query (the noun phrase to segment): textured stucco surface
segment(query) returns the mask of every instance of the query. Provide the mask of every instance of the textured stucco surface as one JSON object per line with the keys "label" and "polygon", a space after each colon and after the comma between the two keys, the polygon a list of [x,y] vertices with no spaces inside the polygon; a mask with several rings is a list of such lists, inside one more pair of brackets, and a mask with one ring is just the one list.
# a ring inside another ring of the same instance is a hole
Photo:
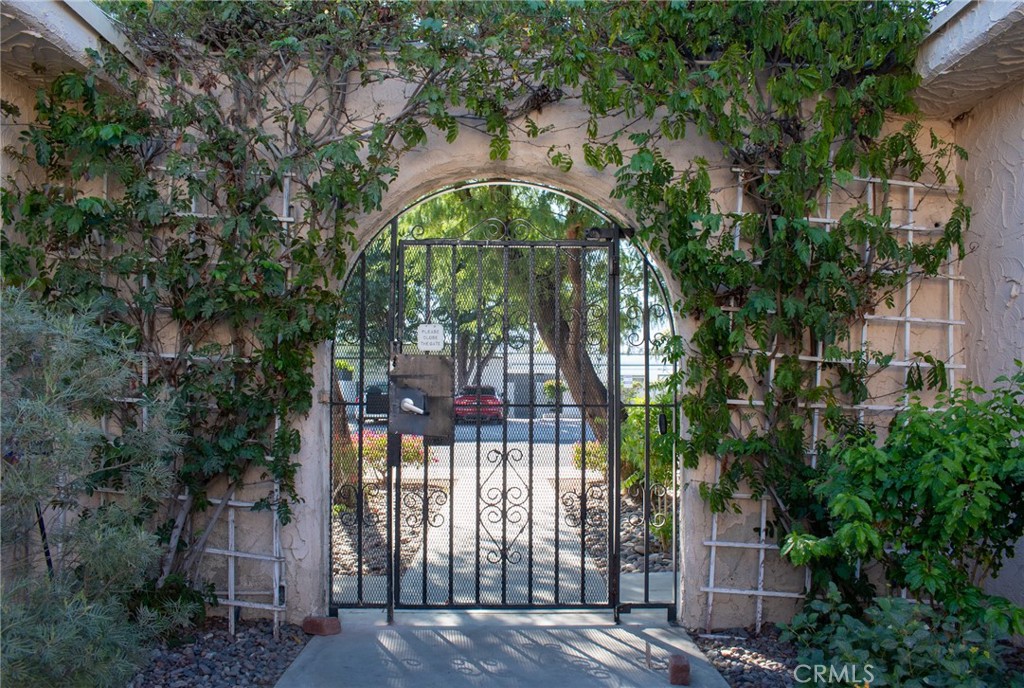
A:
{"label": "textured stucco surface", "polygon": [[[968,240],[975,250],[963,262],[964,287],[963,294],[966,343],[967,377],[979,384],[990,385],[996,376],[1013,371],[1015,359],[1024,359],[1024,206],[1024,84],[1023,80],[974,108],[957,126],[957,142],[971,154],[960,170],[966,189],[966,200],[973,208],[972,231]],[[1024,543],[1024,539],[1017,544],[1015,557],[1008,561],[1000,577],[990,582],[988,589],[1024,605]]]}
{"label": "textured stucco surface", "polygon": [[952,118],[968,110],[1005,87],[1024,78],[1024,0],[984,0],[964,3],[952,3],[948,9],[954,16],[936,28],[924,43],[919,53],[916,66],[922,81],[915,98],[923,112],[930,116]]}
{"label": "textured stucco surface", "polygon": [[0,59],[5,77],[13,76],[34,86],[45,85],[62,71],[81,70],[87,61],[86,50],[100,51],[111,41],[124,54],[127,49],[123,36],[93,3],[80,0],[5,0],[0,10]]}
{"label": "textured stucco surface", "polygon": [[957,142],[969,152],[969,159],[961,165],[967,203],[973,208],[972,229],[968,241],[974,250],[963,262],[962,270],[966,281],[963,291],[968,366],[967,377],[981,384],[989,384],[997,376],[1011,371],[1014,359],[1024,355],[1024,257],[1024,85],[1022,81],[974,109],[957,127]]}
{"label": "textured stucco surface", "polygon": [[[0,83],[0,97],[20,110],[20,116],[4,116],[0,122],[0,175],[6,176],[14,171],[15,160],[7,154],[8,146],[18,151],[20,148],[19,139],[25,124],[31,121],[32,117],[35,98],[35,90],[25,83],[9,74],[3,73]],[[30,173],[29,169],[24,172]]]}

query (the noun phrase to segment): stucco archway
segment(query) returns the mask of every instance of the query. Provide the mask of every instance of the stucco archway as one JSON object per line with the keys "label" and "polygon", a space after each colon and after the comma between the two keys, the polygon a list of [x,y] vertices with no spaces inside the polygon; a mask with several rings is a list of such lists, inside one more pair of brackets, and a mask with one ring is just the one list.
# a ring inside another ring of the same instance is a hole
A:
{"label": "stucco archway", "polygon": [[[557,145],[571,151],[582,149],[584,112],[571,106],[559,106],[543,113],[551,131],[538,139],[515,139],[507,160],[491,160],[486,136],[468,130],[450,145],[438,136],[431,145],[409,153],[403,158],[400,172],[383,199],[380,209],[359,219],[355,233],[357,256],[391,219],[426,196],[469,181],[501,180],[541,185],[585,201],[623,226],[636,227],[635,218],[623,199],[612,196],[616,180],[612,170],[597,170],[579,163],[566,172],[553,167],[548,159],[549,147]],[[308,613],[325,613],[328,605],[329,531],[328,518],[329,452],[328,441],[330,422],[328,392],[331,377],[330,346],[326,343],[317,349],[314,367],[317,402],[308,416],[297,423],[303,439],[296,484],[302,502],[296,505],[293,522],[282,530],[282,544],[286,562],[288,619],[299,619]],[[682,491],[681,507],[687,514],[680,545],[682,589],[681,604],[685,607],[687,590],[697,587],[686,584],[687,570],[700,567],[702,533],[706,530],[703,506],[693,490]],[[697,157],[718,161],[719,151],[709,142],[698,139],[682,141],[673,149],[674,161],[681,169]],[[727,166],[721,161],[711,169],[718,188],[729,188],[732,178]],[[673,301],[679,298],[678,288],[655,255],[650,257],[663,275]],[[686,339],[692,330],[692,324],[675,317],[675,330]]]}

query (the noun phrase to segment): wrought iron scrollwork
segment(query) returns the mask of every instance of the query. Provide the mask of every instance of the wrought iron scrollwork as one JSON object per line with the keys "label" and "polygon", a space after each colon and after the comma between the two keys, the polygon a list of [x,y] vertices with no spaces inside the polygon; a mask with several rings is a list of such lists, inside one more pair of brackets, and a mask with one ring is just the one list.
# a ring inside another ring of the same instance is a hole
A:
{"label": "wrought iron scrollwork", "polygon": [[[564,523],[572,528],[579,528],[585,517],[587,527],[602,528],[607,524],[607,503],[608,489],[606,483],[594,483],[579,492],[573,491],[564,492],[561,496],[561,501],[565,509]],[[586,497],[586,516],[582,514],[584,503],[584,493]]]}
{"label": "wrought iron scrollwork", "polygon": [[449,497],[447,491],[440,487],[428,486],[426,490],[410,490],[403,492],[402,497],[405,524],[412,528],[417,528],[424,523],[424,515],[426,515],[425,521],[428,526],[434,528],[442,526],[445,521],[443,511],[440,507],[447,504]]}
{"label": "wrought iron scrollwork", "polygon": [[371,508],[370,504],[378,500],[383,502],[383,495],[380,487],[370,484],[365,484],[361,494],[356,484],[349,483],[341,486],[337,489],[335,496],[336,506],[340,506],[338,518],[344,526],[354,526],[360,522],[367,526],[376,526],[380,519],[380,515],[375,509]]}
{"label": "wrought iron scrollwork", "polygon": [[[523,560],[522,548],[518,546],[518,539],[526,530],[530,517],[528,504],[530,496],[529,487],[519,470],[524,461],[524,454],[520,449],[514,448],[506,452],[499,449],[492,449],[486,456],[486,461],[493,466],[481,486],[481,506],[480,513],[481,531],[489,540],[484,558],[491,564],[497,564],[503,561],[516,565]],[[487,485],[497,479],[502,480],[502,485]]]}

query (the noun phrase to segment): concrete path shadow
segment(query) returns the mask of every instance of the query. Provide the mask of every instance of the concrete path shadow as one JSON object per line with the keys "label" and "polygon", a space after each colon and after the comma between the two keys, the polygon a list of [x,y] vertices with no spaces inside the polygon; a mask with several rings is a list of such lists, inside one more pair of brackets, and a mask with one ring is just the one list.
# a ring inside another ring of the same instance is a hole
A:
{"label": "concrete path shadow", "polygon": [[727,688],[727,684],[682,629],[665,624],[663,609],[658,616],[635,612],[615,626],[608,613],[576,612],[397,612],[395,624],[388,627],[380,610],[343,612],[341,635],[314,638],[276,684],[277,688],[470,688],[485,687],[532,688],[649,688],[669,685],[667,667],[670,654],[682,653],[690,657],[692,686],[700,688]]}

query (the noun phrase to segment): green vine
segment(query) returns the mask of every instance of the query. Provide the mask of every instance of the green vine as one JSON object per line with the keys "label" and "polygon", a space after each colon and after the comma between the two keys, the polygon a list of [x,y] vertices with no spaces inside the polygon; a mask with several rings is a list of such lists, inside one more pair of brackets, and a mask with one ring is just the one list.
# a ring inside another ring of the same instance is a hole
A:
{"label": "green vine", "polygon": [[[640,235],[669,268],[682,296],[678,313],[698,324],[690,342],[672,341],[666,350],[685,363],[675,383],[690,426],[683,457],[690,467],[709,454],[722,462],[721,479],[701,489],[713,510],[726,510],[741,481],[774,499],[777,529],[826,528],[821,508],[807,489],[809,405],[822,404],[831,427],[840,428],[848,408],[866,400],[870,371],[888,362],[849,341],[850,328],[915,274],[936,274],[950,254],[961,254],[970,211],[958,202],[936,242],[902,244],[891,229],[886,181],[895,177],[947,184],[947,169],[963,151],[923,132],[911,98],[914,53],[926,30],[931,3],[845,2],[530,4],[309,2],[121,3],[113,7],[148,68],[135,75],[114,56],[103,56],[89,75],[62,75],[37,99],[36,122],[26,129],[21,161],[37,165],[43,176],[8,177],[3,194],[3,280],[30,286],[47,300],[102,293],[109,301],[108,321],[128,324],[151,365],[147,397],[171,396],[189,438],[177,474],[189,497],[162,530],[169,549],[162,576],[195,567],[202,541],[183,542],[188,514],[207,507],[207,490],[219,480],[238,490],[252,470],[281,483],[282,499],[260,502],[289,520],[300,438],[292,422],[311,408],[313,349],[334,334],[356,216],[378,207],[406,152],[437,136],[451,142],[466,128],[488,134],[492,159],[507,158],[513,141],[545,134],[532,117],[552,102],[576,98],[589,114],[584,163],[616,170],[616,193],[634,210]],[[680,170],[669,161],[668,148],[694,133],[712,140],[741,176],[750,211],[739,216],[715,205],[711,162],[697,158]],[[828,230],[809,220],[824,192],[855,177],[879,178],[882,197],[847,210]],[[737,424],[729,399],[763,399],[753,425]],[[834,377],[818,384],[804,356],[820,343]],[[551,165],[568,170],[580,152],[551,147]],[[373,106],[376,88],[402,94],[390,109]],[[286,185],[295,195],[293,208],[280,207]]]}

